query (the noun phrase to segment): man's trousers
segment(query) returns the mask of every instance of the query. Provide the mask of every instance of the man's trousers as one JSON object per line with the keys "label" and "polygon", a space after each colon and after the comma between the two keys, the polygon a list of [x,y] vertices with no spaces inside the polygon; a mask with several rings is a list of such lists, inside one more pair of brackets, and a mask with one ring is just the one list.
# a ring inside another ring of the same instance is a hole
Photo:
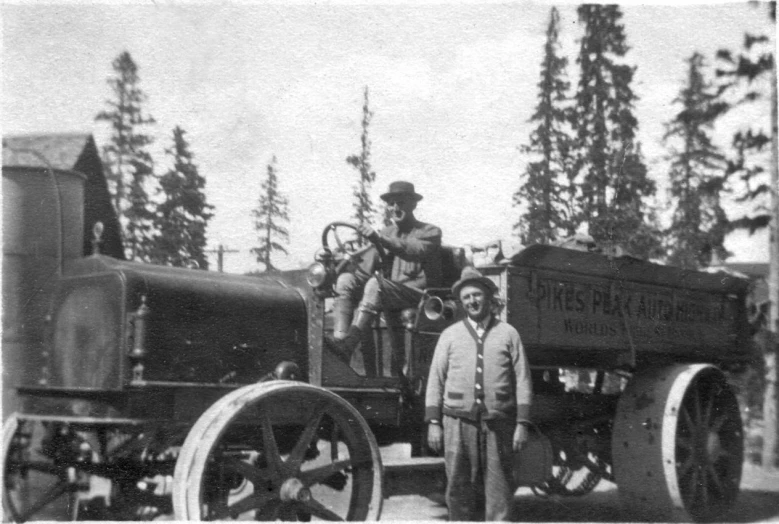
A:
{"label": "man's trousers", "polygon": [[445,464],[448,482],[445,496],[449,512],[449,521],[472,521],[476,520],[497,521],[511,521],[513,516],[513,499],[515,490],[512,471],[513,436],[515,425],[515,420],[489,420],[478,423],[463,419],[447,416],[443,416]]}
{"label": "man's trousers", "polygon": [[337,299],[346,300],[355,305],[357,297],[362,296],[359,309],[376,314],[381,313],[383,308],[394,310],[417,306],[423,295],[423,291],[385,278],[381,286],[376,276],[372,276],[366,281],[351,273],[344,273],[339,276],[335,288]]}

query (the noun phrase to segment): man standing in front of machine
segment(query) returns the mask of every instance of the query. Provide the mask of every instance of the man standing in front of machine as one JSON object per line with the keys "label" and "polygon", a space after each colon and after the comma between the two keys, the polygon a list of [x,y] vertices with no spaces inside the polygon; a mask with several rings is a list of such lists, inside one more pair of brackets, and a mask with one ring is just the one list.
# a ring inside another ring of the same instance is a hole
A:
{"label": "man standing in front of machine", "polygon": [[[413,212],[422,196],[416,193],[413,184],[405,181],[391,182],[388,192],[380,196],[386,203],[392,224],[378,233],[366,224],[357,228],[364,237],[383,248],[391,258],[391,273],[387,279],[369,275],[376,269],[377,259],[366,256],[361,272],[339,274],[335,287],[333,343],[341,356],[348,359],[377,314],[384,309],[395,309],[416,306],[423,295],[424,288],[441,286],[442,274],[440,254],[442,231],[436,226],[417,220]],[[361,293],[362,295],[356,316],[352,318],[355,305]]]}
{"label": "man standing in front of machine", "polygon": [[425,419],[428,424],[428,444],[436,453],[444,449],[447,479],[446,500],[451,521],[485,520],[490,521],[510,521],[513,517],[513,497],[516,488],[512,468],[513,452],[519,452],[528,439],[529,411],[532,393],[530,371],[519,334],[513,326],[497,318],[492,312],[493,298],[498,291],[495,283],[471,267],[464,269],[460,279],[452,288],[454,296],[459,299],[468,317],[450,326],[441,334],[434,353],[427,386]]}

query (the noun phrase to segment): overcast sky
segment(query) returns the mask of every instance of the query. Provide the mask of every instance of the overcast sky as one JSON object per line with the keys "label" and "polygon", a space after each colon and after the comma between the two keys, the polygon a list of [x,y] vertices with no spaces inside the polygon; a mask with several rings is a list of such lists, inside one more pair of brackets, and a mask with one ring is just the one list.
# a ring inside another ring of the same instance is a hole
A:
{"label": "overcast sky", "polygon": [[[161,149],[170,145],[171,130],[178,124],[185,129],[201,173],[207,179],[207,198],[216,208],[208,233],[210,247],[222,244],[242,252],[225,255],[225,270],[239,272],[260,268],[247,251],[256,244],[250,211],[255,206],[266,164],[276,154],[281,190],[290,198],[291,238],[288,257],[276,256],[276,265],[286,269],[310,263],[324,224],[349,218],[357,172],[345,163],[346,156],[358,152],[363,86],[370,87],[372,162],[378,176],[373,190],[375,202],[391,180],[407,179],[424,195],[417,216],[442,227],[446,244],[480,243],[498,237],[510,244],[519,211],[511,205],[526,159],[517,148],[528,140],[550,3],[395,5],[378,7],[352,4],[299,5],[156,3],[126,5],[2,5],[2,86],[3,134],[91,131],[101,145],[107,140],[107,128],[93,119],[112,95],[105,80],[112,74],[111,61],[126,49],[139,66],[140,86],[150,98],[144,107],[157,121],[155,159],[162,164]],[[712,62],[718,48],[740,49],[745,32],[775,34],[764,10],[740,3],[693,6],[623,5],[624,21],[630,50],[626,60],[638,67],[632,87],[640,99],[636,106],[642,144],[651,175],[663,188],[667,175],[662,144],[663,125],[679,110],[671,104],[685,77],[684,59],[697,50]],[[576,79],[575,57],[580,30],[574,4],[561,5],[563,51],[569,58],[569,77]],[[767,236],[739,236],[728,241],[737,261],[767,261]],[[716,140],[725,146],[733,128],[764,120],[765,111],[731,115]]]}

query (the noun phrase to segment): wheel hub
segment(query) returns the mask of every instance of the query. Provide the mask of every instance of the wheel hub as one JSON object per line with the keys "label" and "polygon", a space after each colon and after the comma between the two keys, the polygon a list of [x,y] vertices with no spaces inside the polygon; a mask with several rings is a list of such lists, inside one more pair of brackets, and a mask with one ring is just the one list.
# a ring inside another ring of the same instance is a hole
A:
{"label": "wheel hub", "polygon": [[280,489],[280,499],[284,502],[289,502],[293,501],[302,502],[307,502],[311,500],[311,493],[298,478],[293,477],[286,480],[282,485]]}
{"label": "wheel hub", "polygon": [[696,431],[697,435],[694,440],[694,447],[692,452],[695,462],[699,468],[704,467],[707,463],[711,463],[715,462],[722,452],[722,448],[720,436],[716,432],[703,430]]}
{"label": "wheel hub", "polygon": [[722,449],[721,440],[719,436],[716,432],[711,431],[707,433],[705,449],[707,457],[709,461],[713,461],[717,459],[722,453]]}

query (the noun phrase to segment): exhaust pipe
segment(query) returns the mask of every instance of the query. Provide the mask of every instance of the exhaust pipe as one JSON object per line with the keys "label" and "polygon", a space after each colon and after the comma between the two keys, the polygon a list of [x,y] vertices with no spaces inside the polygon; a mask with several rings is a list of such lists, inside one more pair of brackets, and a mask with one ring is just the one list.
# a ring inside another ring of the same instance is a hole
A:
{"label": "exhaust pipe", "polygon": [[441,319],[450,320],[455,317],[456,305],[454,301],[450,300],[445,301],[436,296],[430,296],[425,302],[423,309],[425,315],[429,320],[434,321]]}

